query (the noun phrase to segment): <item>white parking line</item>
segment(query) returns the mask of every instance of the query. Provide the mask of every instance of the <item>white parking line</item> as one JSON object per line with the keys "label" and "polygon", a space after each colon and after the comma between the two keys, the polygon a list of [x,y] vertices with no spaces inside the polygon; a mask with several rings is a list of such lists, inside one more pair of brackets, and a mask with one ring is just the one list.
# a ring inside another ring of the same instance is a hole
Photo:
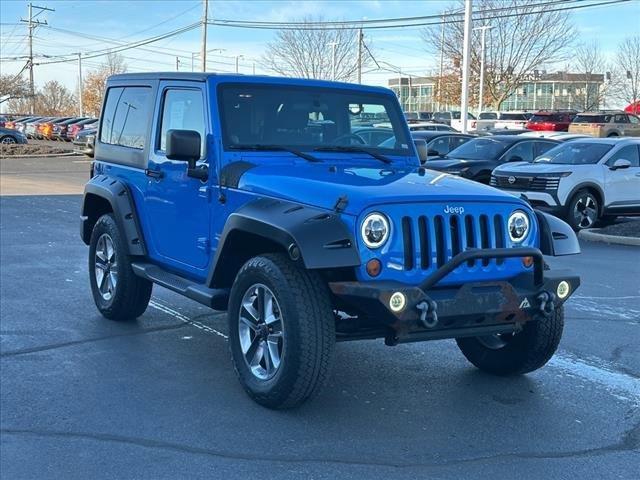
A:
{"label": "white parking line", "polygon": [[[640,404],[640,380],[624,373],[617,372],[601,364],[592,361],[588,362],[565,353],[558,353],[547,363],[550,367],[560,370],[567,375],[585,380],[601,386],[620,399],[630,400]],[[148,305],[200,330],[228,339],[227,335],[213,328],[191,319],[179,312],[167,306],[152,300]]]}
{"label": "white parking line", "polygon": [[636,402],[640,402],[640,380],[630,375],[620,372],[614,371],[610,368],[592,361],[588,362],[573,356],[563,353],[558,353],[549,361],[548,365],[552,367],[560,370],[570,376],[577,377],[602,386],[610,392],[619,398]]}
{"label": "white parking line", "polygon": [[208,333],[211,333],[219,336],[225,339],[228,339],[228,336],[221,332],[213,328],[196,321],[190,319],[181,313],[176,311],[169,307],[152,300],[149,302],[149,306],[165,313],[183,322]]}

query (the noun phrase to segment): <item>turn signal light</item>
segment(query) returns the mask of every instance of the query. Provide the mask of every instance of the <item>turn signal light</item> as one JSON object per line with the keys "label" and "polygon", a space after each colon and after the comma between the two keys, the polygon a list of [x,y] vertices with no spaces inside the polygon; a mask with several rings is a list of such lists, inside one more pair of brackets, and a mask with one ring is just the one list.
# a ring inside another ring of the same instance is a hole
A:
{"label": "turn signal light", "polygon": [[366,264],[366,270],[369,276],[374,277],[378,276],[380,274],[382,267],[380,260],[376,259],[370,259]]}
{"label": "turn signal light", "polygon": [[526,257],[522,257],[522,263],[524,267],[529,268],[533,265],[534,261],[534,258],[530,256]]}

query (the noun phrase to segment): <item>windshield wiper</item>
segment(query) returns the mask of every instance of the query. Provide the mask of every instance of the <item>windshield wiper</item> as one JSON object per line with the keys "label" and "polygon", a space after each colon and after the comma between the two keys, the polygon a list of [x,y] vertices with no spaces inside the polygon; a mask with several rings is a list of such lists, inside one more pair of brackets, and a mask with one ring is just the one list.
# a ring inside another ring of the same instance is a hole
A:
{"label": "windshield wiper", "polygon": [[291,153],[299,157],[311,162],[321,162],[321,160],[309,154],[303,152],[296,149],[279,145],[257,144],[251,144],[245,145],[239,144],[241,145],[231,145],[227,148],[235,150],[243,150],[266,151],[283,151]]}
{"label": "windshield wiper", "polygon": [[385,156],[372,151],[368,148],[356,146],[325,146],[321,147],[314,148],[314,151],[328,151],[361,153],[365,153],[378,160],[386,164],[392,163],[392,160]]}

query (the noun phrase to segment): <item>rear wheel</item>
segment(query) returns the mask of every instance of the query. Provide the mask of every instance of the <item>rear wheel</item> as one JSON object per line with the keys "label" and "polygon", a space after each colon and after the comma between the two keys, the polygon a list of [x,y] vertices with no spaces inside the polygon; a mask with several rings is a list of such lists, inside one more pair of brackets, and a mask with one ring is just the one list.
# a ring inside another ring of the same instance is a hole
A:
{"label": "rear wheel", "polygon": [[479,369],[495,375],[508,375],[529,373],[540,368],[546,364],[556,351],[562,335],[564,322],[564,311],[562,306],[554,311],[548,318],[542,318],[527,322],[522,331],[515,334],[507,334],[465,338],[456,339],[458,346],[466,358]]}
{"label": "rear wheel", "polygon": [[268,254],[250,259],[239,271],[231,291],[228,314],[229,328],[229,344],[235,369],[242,385],[252,399],[269,408],[292,408],[311,398],[319,392],[329,373],[335,341],[335,323],[328,288],[317,273],[299,268],[284,255]]}
{"label": "rear wheel", "polygon": [[8,135],[0,138],[0,143],[3,144],[16,144],[17,142],[15,138],[9,135]]}
{"label": "rear wheel", "polygon": [[134,275],[131,265],[131,258],[128,254],[122,237],[112,214],[106,214],[99,218],[94,227],[91,236],[89,254],[89,265],[90,283],[94,301],[101,314],[107,318],[118,321],[132,320],[143,314],[148,305],[152,291],[152,282]]}
{"label": "rear wheel", "polygon": [[567,210],[567,220],[571,227],[576,231],[593,227],[599,218],[599,211],[600,207],[597,197],[591,192],[587,190],[580,190],[574,195],[569,204]]}

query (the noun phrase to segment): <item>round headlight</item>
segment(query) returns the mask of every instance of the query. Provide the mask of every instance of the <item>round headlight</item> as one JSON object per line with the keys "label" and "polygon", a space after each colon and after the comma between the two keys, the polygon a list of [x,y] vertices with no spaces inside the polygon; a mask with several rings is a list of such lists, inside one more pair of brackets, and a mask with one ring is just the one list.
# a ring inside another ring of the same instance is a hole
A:
{"label": "round headlight", "polygon": [[367,215],[361,225],[361,235],[363,240],[367,247],[373,249],[381,247],[387,240],[389,236],[389,222],[384,214],[378,213],[372,213]]}
{"label": "round headlight", "polygon": [[507,227],[508,229],[510,239],[514,242],[519,243],[523,241],[526,237],[529,231],[530,224],[528,215],[524,211],[516,210],[511,215],[509,218]]}

